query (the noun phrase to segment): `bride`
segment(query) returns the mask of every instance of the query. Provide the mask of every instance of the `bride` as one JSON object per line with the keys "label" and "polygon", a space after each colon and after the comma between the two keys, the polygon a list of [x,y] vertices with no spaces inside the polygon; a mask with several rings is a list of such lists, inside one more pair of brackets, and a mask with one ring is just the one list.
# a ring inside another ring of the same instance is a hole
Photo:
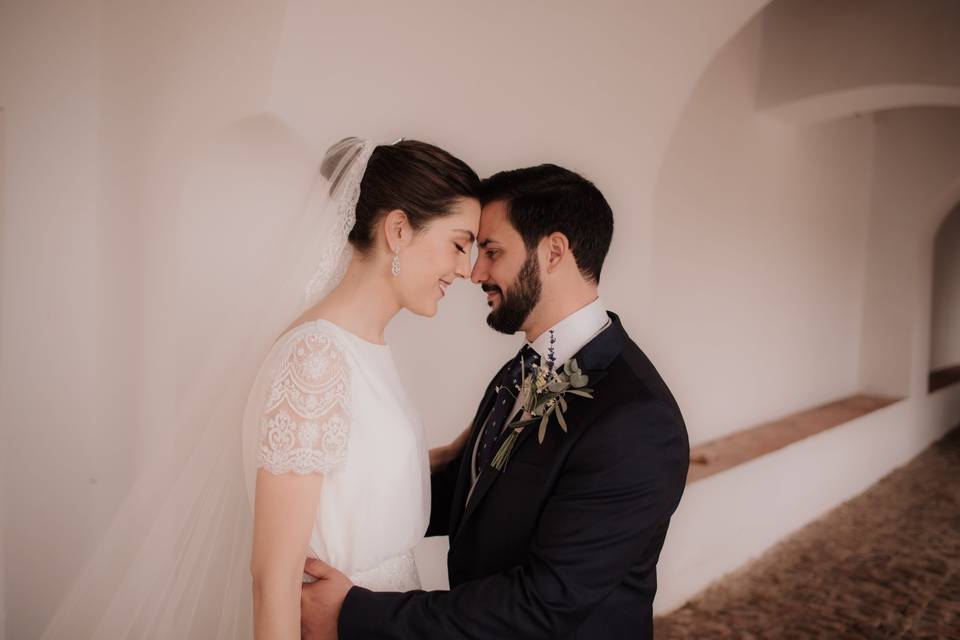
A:
{"label": "bride", "polygon": [[[186,318],[177,343],[175,421],[164,432],[165,441],[178,445],[177,457],[152,451],[138,459],[138,475],[75,580],[57,602],[41,638],[171,639],[300,638],[300,595],[305,557],[323,559],[374,591],[416,588],[420,583],[410,550],[426,532],[430,510],[429,463],[445,461],[464,439],[428,453],[420,421],[398,375],[383,329],[401,309],[432,317],[448,285],[470,272],[469,257],[479,226],[478,177],[465,163],[433,145],[411,140],[384,145],[349,137],[330,147],[319,164],[301,137],[269,114],[241,122],[201,160],[183,194],[184,247],[175,257],[183,273],[181,309]],[[211,260],[210,241],[223,248]]]}
{"label": "bride", "polygon": [[415,140],[375,147],[350,138],[331,149],[325,162],[327,171],[346,157],[348,167],[337,167],[333,175],[363,174],[355,207],[355,220],[347,238],[353,254],[342,280],[322,300],[302,313],[273,345],[256,378],[244,416],[245,454],[254,459],[256,470],[253,543],[251,565],[256,638],[299,638],[301,579],[312,579],[302,572],[305,554],[334,564],[356,584],[375,590],[401,591],[421,588],[411,549],[421,540],[429,522],[430,490],[428,455],[421,423],[396,370],[389,345],[384,342],[384,328],[402,308],[423,316],[433,316],[446,289],[457,278],[469,278],[471,247],[477,233],[480,213],[476,174],[460,160],[435,147]]}

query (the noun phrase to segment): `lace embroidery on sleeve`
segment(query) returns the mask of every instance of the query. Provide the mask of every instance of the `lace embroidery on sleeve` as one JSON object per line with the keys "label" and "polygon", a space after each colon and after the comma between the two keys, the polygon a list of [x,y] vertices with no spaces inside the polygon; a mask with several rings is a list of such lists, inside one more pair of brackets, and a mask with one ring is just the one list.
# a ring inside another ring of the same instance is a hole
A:
{"label": "lace embroidery on sleeve", "polygon": [[350,378],[342,349],[333,336],[322,331],[313,331],[298,338],[289,346],[270,385],[260,421],[260,436],[257,465],[274,474],[293,472],[300,475],[318,472],[328,472],[342,463],[346,455],[350,423]]}

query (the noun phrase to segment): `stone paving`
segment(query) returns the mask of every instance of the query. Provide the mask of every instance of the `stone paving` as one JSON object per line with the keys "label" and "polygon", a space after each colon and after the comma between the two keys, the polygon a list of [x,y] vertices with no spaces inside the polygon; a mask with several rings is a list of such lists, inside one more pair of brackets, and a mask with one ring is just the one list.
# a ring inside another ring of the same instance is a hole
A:
{"label": "stone paving", "polygon": [[960,638],[960,428],[956,428],[908,464],[896,470],[866,491],[795,533],[755,561],[709,588],[677,611],[654,620],[656,640],[680,638],[709,639],[923,639]]}

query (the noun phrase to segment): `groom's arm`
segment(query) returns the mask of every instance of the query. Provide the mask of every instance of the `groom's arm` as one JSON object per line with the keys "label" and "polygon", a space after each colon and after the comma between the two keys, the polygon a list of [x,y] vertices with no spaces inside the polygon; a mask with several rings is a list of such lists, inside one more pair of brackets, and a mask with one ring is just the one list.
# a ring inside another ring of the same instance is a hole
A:
{"label": "groom's arm", "polygon": [[657,402],[636,402],[611,408],[585,431],[571,451],[554,492],[544,509],[525,562],[507,571],[463,584],[449,591],[393,593],[377,593],[357,587],[350,589],[339,613],[339,639],[407,639],[555,638],[570,635],[624,578],[631,567],[644,558],[649,544],[661,538],[684,489],[690,451],[681,419],[668,406]]}

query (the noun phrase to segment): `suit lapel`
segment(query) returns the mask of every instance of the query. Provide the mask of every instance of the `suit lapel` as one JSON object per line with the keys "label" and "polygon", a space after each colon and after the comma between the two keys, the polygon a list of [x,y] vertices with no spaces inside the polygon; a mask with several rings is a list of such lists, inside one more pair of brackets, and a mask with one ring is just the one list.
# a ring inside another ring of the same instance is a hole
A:
{"label": "suit lapel", "polygon": [[[476,485],[469,497],[463,517],[462,522],[466,522],[489,490],[503,473],[489,466],[480,471]],[[572,395],[567,400],[569,409],[564,413],[571,430],[582,423],[592,407],[592,400]],[[534,438],[533,434],[538,432],[538,424],[532,424],[524,428],[517,437],[512,450],[511,456],[516,454],[527,440]],[[565,436],[556,425],[556,419],[551,417],[551,423],[548,427],[548,437],[560,437]],[[594,380],[598,381],[603,377],[603,372],[591,371],[587,374]],[[506,467],[509,468],[509,460]]]}
{"label": "suit lapel", "polygon": [[[628,339],[617,315],[608,311],[611,321],[611,325],[583,347],[573,357],[577,359],[578,365],[592,377],[591,387],[605,375],[604,371],[623,349]],[[453,506],[458,517],[452,518],[451,531],[456,535],[469,519],[490,488],[502,473],[490,467],[481,470],[461,518],[461,509],[470,485],[470,472],[469,463],[478,429],[475,424],[474,434],[469,443],[464,460],[467,464],[465,490],[464,487],[464,464],[461,465],[460,481],[455,497],[457,504]],[[565,415],[572,428],[587,414],[593,400],[576,396],[569,396],[567,400],[569,407]],[[513,456],[538,428],[535,423],[523,429],[514,444]],[[477,416],[486,418],[486,412]],[[489,411],[489,403],[484,404]],[[488,398],[491,402],[495,397]]]}

